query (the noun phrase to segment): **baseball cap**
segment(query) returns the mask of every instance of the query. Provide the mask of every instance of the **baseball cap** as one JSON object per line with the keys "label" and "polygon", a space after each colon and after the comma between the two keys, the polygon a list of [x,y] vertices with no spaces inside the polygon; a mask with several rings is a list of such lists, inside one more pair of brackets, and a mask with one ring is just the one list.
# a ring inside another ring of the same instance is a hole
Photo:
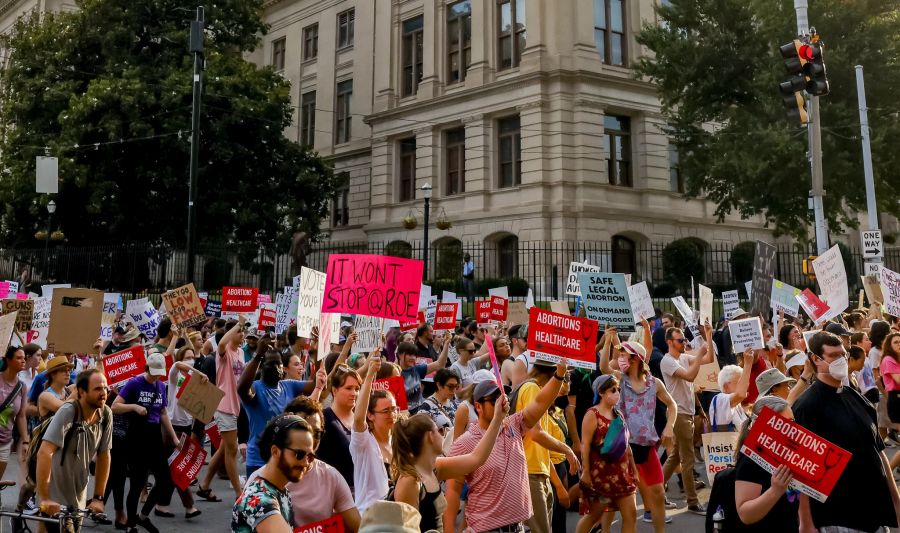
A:
{"label": "baseball cap", "polygon": [[495,377],[493,373],[489,370],[485,369],[480,369],[473,373],[470,379],[471,383],[477,384],[486,381],[494,381]]}
{"label": "baseball cap", "polygon": [[840,336],[845,336],[849,337],[851,335],[842,324],[835,322],[831,322],[826,326],[825,331]]}
{"label": "baseball cap", "polygon": [[768,394],[773,387],[779,384],[787,382],[792,385],[796,383],[796,380],[787,377],[776,368],[772,368],[763,372],[757,376],[755,382],[760,396]]}
{"label": "baseball cap", "polygon": [[166,364],[164,355],[157,351],[150,353],[147,357],[146,362],[150,376],[166,376]]}
{"label": "baseball cap", "polygon": [[[495,380],[491,379],[490,381],[482,381],[476,385],[473,394],[473,402],[479,402],[483,399],[493,394],[499,390],[499,388]],[[504,386],[504,391],[507,395],[511,393],[511,388],[508,386]]]}
{"label": "baseball cap", "polygon": [[626,341],[617,346],[617,348],[620,348],[628,353],[628,354],[639,357],[641,361],[646,361],[646,351],[644,347],[640,344],[636,342],[630,341]]}
{"label": "baseball cap", "polygon": [[789,372],[791,368],[798,366],[804,366],[806,362],[807,358],[805,353],[799,350],[794,351],[789,353],[785,360],[786,371]]}

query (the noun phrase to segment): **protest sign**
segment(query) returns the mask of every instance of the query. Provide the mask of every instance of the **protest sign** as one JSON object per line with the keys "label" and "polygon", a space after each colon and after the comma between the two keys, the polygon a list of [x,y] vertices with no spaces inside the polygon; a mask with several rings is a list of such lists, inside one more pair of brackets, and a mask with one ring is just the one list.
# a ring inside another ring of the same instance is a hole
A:
{"label": "protest sign", "polygon": [[186,490],[197,477],[205,461],[207,453],[200,442],[194,436],[188,436],[180,450],[176,448],[169,457],[168,460],[172,480],[175,486],[182,490]]}
{"label": "protest sign", "polygon": [[852,454],[794,422],[778,414],[770,408],[765,407],[751,427],[748,435],[740,451],[770,473],[782,465],[786,465],[794,477],[789,486],[821,502],[826,500],[851,458]]}
{"label": "protest sign", "polygon": [[682,296],[678,296],[671,298],[671,300],[683,318],[687,324],[696,324],[695,317],[693,311],[687,303]]}
{"label": "protest sign", "polygon": [[399,328],[402,333],[405,333],[411,331],[416,331],[420,323],[424,323],[424,312],[420,310],[421,319],[419,320],[407,322],[399,322]]}
{"label": "protest sign", "polygon": [[771,289],[775,273],[776,246],[757,240],[755,250],[750,291],[750,314],[757,315],[763,313],[766,317],[770,311],[771,305],[770,303]]}
{"label": "protest sign", "polygon": [[357,339],[352,348],[355,353],[368,353],[374,350],[380,343],[382,331],[382,322],[384,319],[376,317],[371,317],[364,315],[356,315],[354,320],[353,329],[357,335]]}
{"label": "protest sign", "polygon": [[260,303],[257,312],[257,331],[261,333],[266,332],[270,328],[275,328],[277,320],[277,313],[276,304],[272,303]]}
{"label": "protest sign", "polygon": [[329,518],[316,522],[295,527],[292,533],[345,533],[344,524],[342,515],[338,514]]}
{"label": "protest sign", "polygon": [[199,296],[192,282],[174,289],[163,293],[162,298],[163,303],[165,303],[168,314],[172,323],[183,329],[204,322],[207,318]]}
{"label": "protest sign", "polygon": [[799,312],[799,303],[796,297],[801,293],[800,289],[794,287],[778,280],[774,280],[772,285],[771,300],[772,309],[776,315],[781,311],[786,315],[793,317],[797,316]]}
{"label": "protest sign", "polygon": [[858,302],[858,309],[864,309],[865,305],[865,291],[864,289],[860,289],[859,293]]}
{"label": "protest sign", "polygon": [[478,327],[486,327],[492,325],[491,318],[491,299],[485,300],[475,300],[475,306],[476,320]]}
{"label": "protest sign", "polygon": [[735,450],[738,434],[737,432],[710,432],[702,434],[703,448],[703,453],[709,485],[713,486],[715,476],[718,472],[735,465]]}
{"label": "protest sign", "polygon": [[55,289],[67,288],[71,288],[71,284],[49,284],[41,286],[42,290],[42,296],[48,298],[52,303],[52,294]]}
{"label": "protest sign", "polygon": [[866,295],[866,297],[870,304],[881,303],[885,302],[879,278],[880,276],[869,275],[867,276],[862,276],[861,279]]}
{"label": "protest sign", "polygon": [[599,272],[601,268],[589,264],[585,262],[583,263],[571,262],[569,270],[566,291],[566,296],[582,296],[579,278],[579,273],[586,272]]}
{"label": "protest sign", "polygon": [[760,349],[764,348],[761,324],[759,317],[752,317],[750,318],[730,321],[728,324],[734,353],[739,354],[744,352],[747,348]]}
{"label": "protest sign", "polygon": [[516,324],[523,325],[527,324],[529,319],[528,312],[528,308],[525,302],[509,302],[508,314],[508,318],[507,320],[508,324],[512,325]]}
{"label": "protest sign", "polygon": [[550,301],[550,307],[551,311],[559,314],[563,314],[569,316],[571,315],[571,313],[568,302],[564,301]]}
{"label": "protest sign", "polygon": [[428,299],[424,308],[425,318],[425,323],[433,326],[434,324],[436,309],[438,301],[437,296],[430,296]]}
{"label": "protest sign", "polygon": [[124,350],[108,355],[103,356],[102,362],[107,381],[110,385],[120,385],[132,378],[140,375],[144,372],[146,364],[146,354],[143,346],[138,344]]}
{"label": "protest sign", "polygon": [[[286,331],[290,324],[290,294],[279,293],[276,297],[276,313],[275,334],[280,335]],[[289,287],[285,289],[293,289]]]}
{"label": "protest sign", "polygon": [[582,301],[588,317],[610,327],[614,327],[620,332],[633,332],[635,324],[628,293],[625,277],[622,273],[605,273],[583,272],[578,274],[579,283],[581,288]]}
{"label": "protest sign", "polygon": [[434,328],[435,332],[450,331],[454,331],[457,323],[457,311],[459,307],[459,302],[446,303],[442,302],[437,305],[434,324]]}
{"label": "protest sign", "polygon": [[177,404],[196,419],[205,424],[210,423],[219,404],[225,393],[214,384],[208,381],[204,382],[192,375],[187,375],[178,392]]}
{"label": "protest sign", "polygon": [[526,310],[530,310],[531,307],[534,307],[535,303],[534,302],[534,297],[532,289],[529,286],[528,292],[526,297],[525,306]]}
{"label": "protest sign", "polygon": [[889,314],[896,317],[900,315],[900,274],[882,266],[880,270],[880,278],[884,300],[883,302]]}
{"label": "protest sign", "polygon": [[423,265],[422,261],[387,256],[360,254],[331,254],[329,258],[324,297],[321,310],[325,312],[338,313],[354,313],[399,320],[414,320],[417,314],[422,283]]}
{"label": "protest sign", "polygon": [[317,360],[321,360],[325,358],[331,350],[331,344],[339,342],[341,318],[341,315],[337,313],[321,313],[318,328],[318,341]]}
{"label": "protest sign", "polygon": [[839,248],[836,244],[826,252],[815,259],[812,263],[816,278],[819,285],[824,302],[828,305],[829,309],[821,319],[826,320],[839,316],[849,305],[849,296],[848,281],[844,264]]}
{"label": "protest sign", "polygon": [[34,311],[31,330],[30,329],[26,338],[27,342],[32,342],[37,344],[46,350],[46,342],[49,325],[51,306],[51,301],[49,298],[42,297],[34,299]]}
{"label": "protest sign", "polygon": [[206,315],[209,317],[219,317],[221,314],[221,302],[216,300],[207,300],[205,308]]}
{"label": "protest sign", "polygon": [[588,369],[596,369],[597,363],[595,349],[598,325],[595,320],[559,314],[533,307],[529,313],[528,337],[527,346],[532,356],[536,359],[557,363],[564,362],[570,365]]}
{"label": "protest sign", "polygon": [[501,376],[500,365],[497,359],[493,344],[493,341],[490,334],[485,334],[485,343],[488,348],[489,357],[491,365],[491,369],[497,384],[501,392],[501,396],[505,396],[504,384]]}
{"label": "protest sign", "polygon": [[387,378],[374,380],[372,386],[372,391],[381,390],[386,390],[391,392],[395,399],[398,408],[402,411],[408,410],[408,402],[405,389],[404,381],[402,376],[393,376]]}
{"label": "protest sign", "polygon": [[750,299],[752,295],[752,281],[746,281],[744,285],[746,295],[747,293],[747,298]]}
{"label": "protest sign", "polygon": [[12,281],[4,281],[0,283],[0,299],[7,299],[5,298],[15,299],[18,291],[18,282]]}
{"label": "protest sign", "polygon": [[508,300],[509,299],[508,288],[506,285],[501,287],[496,287],[488,289],[488,296],[491,297],[496,296],[504,298]]}
{"label": "protest sign", "polygon": [[694,381],[695,385],[706,391],[720,391],[720,388],[718,384],[718,377],[720,369],[716,360],[715,359],[710,363],[701,365],[698,372],[697,376]]}
{"label": "protest sign", "polygon": [[429,298],[432,296],[432,290],[430,285],[421,284],[420,287],[418,309],[421,310],[425,309],[427,307]]}
{"label": "protest sign", "polygon": [[103,309],[101,316],[101,320],[100,337],[105,341],[111,341],[115,325],[115,321],[118,309],[118,303],[121,296],[116,293],[104,293]]}
{"label": "protest sign", "polygon": [[809,289],[804,289],[801,293],[795,296],[796,299],[808,316],[815,322],[817,322],[822,319],[827,312],[828,314],[829,306],[823,302]]}
{"label": "protest sign", "polygon": [[126,307],[126,313],[127,317],[150,342],[156,337],[156,333],[160,320],[158,313],[153,304],[148,298],[140,298],[142,299],[129,300]]}
{"label": "protest sign", "polygon": [[221,307],[222,312],[245,313],[253,313],[257,309],[259,288],[233,287],[223,287]]}
{"label": "protest sign", "polygon": [[650,294],[645,280],[639,283],[628,287],[628,292],[633,315],[635,323],[640,323],[642,319],[649,319],[656,314]]}
{"label": "protest sign", "polygon": [[93,346],[97,338],[100,327],[103,304],[103,291],[88,289],[57,288],[53,292],[53,297],[51,307],[51,317],[48,334],[48,350],[56,354],[67,353],[94,353]]}
{"label": "protest sign", "polygon": [[257,299],[257,304],[269,303],[273,303],[271,295],[264,293],[259,293]]}
{"label": "protest sign", "polygon": [[490,296],[491,308],[491,322],[498,323],[506,321],[508,316],[508,299],[498,296]]}
{"label": "protest sign", "polygon": [[[447,291],[442,291],[441,302],[448,303],[459,302],[459,300],[454,292]],[[457,308],[457,314],[456,318],[458,321],[463,319],[462,310],[463,312],[462,306],[460,301],[460,305]]]}
{"label": "protest sign", "polygon": [[712,313],[713,305],[713,294],[711,289],[701,284],[698,285],[699,299],[699,311],[698,324],[715,323]]}
{"label": "protest sign", "polygon": [[16,319],[16,313],[11,314],[0,316],[0,349],[1,347],[4,354],[9,346],[11,339],[15,329]]}
{"label": "protest sign", "polygon": [[15,330],[19,332],[28,332],[31,328],[34,311],[34,301],[30,300],[4,299],[0,303],[3,315],[16,314]]}
{"label": "protest sign", "polygon": [[300,284],[298,288],[297,317],[297,335],[306,338],[310,338],[312,328],[319,325],[326,278],[326,274],[302,266],[300,277]]}
{"label": "protest sign", "polygon": [[205,433],[209,438],[210,442],[214,448],[218,449],[221,445],[221,434],[218,426],[216,422],[211,422],[205,426]]}
{"label": "protest sign", "polygon": [[735,312],[739,309],[739,295],[737,290],[732,290],[730,291],[724,291],[722,294],[723,306],[725,318],[729,320],[733,317]]}
{"label": "protest sign", "polygon": [[814,335],[823,330],[810,330],[808,331],[803,331],[802,334],[803,340],[806,347],[807,351],[809,351],[809,344],[811,339]]}

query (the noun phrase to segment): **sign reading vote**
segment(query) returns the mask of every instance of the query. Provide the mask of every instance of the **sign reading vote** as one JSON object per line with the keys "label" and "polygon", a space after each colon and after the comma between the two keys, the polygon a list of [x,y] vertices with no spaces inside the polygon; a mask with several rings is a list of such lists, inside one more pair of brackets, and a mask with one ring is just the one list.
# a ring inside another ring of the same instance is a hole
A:
{"label": "sign reading vote", "polygon": [[594,320],[560,314],[534,307],[530,310],[528,330],[528,348],[535,359],[539,359],[556,363],[565,362],[570,365],[590,369],[596,369],[596,354],[594,349],[597,338],[598,323]]}
{"label": "sign reading vote", "polygon": [[358,254],[332,254],[329,259],[322,311],[330,313],[353,313],[405,321],[415,320],[419,306],[423,265],[422,261],[387,256]]}
{"label": "sign reading vote", "polygon": [[258,296],[258,288],[232,287],[224,287],[222,293],[221,312],[249,313],[255,312],[257,308]]}
{"label": "sign reading vote", "polygon": [[581,289],[583,303],[588,317],[610,327],[614,327],[620,332],[633,332],[635,324],[626,281],[624,274],[618,273],[579,273],[579,282]]}

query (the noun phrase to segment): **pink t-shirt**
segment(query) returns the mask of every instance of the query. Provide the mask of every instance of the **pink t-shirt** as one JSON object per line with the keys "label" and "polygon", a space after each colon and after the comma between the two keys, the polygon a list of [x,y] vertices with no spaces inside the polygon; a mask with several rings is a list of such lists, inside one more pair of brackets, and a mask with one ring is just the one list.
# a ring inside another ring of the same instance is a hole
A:
{"label": "pink t-shirt", "polygon": [[286,488],[291,496],[295,525],[304,525],[320,521],[348,510],[354,507],[354,500],[348,485],[340,473],[333,467],[320,460],[314,460],[310,469],[299,482],[287,484]]}
{"label": "pink t-shirt", "polygon": [[880,371],[883,377],[885,388],[888,391],[900,390],[900,385],[890,376],[893,374],[900,375],[900,364],[893,358],[889,356],[883,356],[881,360]]}
{"label": "pink t-shirt", "polygon": [[240,411],[240,400],[237,391],[237,382],[243,371],[244,366],[242,349],[231,349],[224,347],[224,357],[217,354],[216,363],[216,385],[225,393],[218,407],[221,412],[237,416]]}

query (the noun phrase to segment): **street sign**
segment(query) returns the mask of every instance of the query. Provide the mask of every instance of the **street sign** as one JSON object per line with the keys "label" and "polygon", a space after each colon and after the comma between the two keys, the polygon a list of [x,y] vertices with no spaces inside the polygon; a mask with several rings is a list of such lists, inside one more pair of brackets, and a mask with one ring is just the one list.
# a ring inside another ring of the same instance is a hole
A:
{"label": "street sign", "polygon": [[881,232],[880,230],[868,230],[862,232],[863,257],[866,259],[872,258],[883,257],[883,244]]}
{"label": "street sign", "polygon": [[36,156],[36,193],[58,194],[58,158],[45,156]]}
{"label": "street sign", "polygon": [[865,275],[869,277],[871,275],[877,278],[880,276],[880,269],[883,265],[883,263],[879,261],[879,262],[864,262],[865,270]]}

